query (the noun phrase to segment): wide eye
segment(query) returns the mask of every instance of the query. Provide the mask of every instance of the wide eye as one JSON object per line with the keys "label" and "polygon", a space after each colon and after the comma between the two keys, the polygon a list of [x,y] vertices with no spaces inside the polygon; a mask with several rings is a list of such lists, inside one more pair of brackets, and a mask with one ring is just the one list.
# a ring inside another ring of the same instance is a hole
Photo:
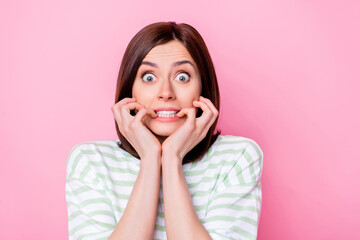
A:
{"label": "wide eye", "polygon": [[181,72],[183,73],[178,74],[176,77],[177,80],[181,82],[187,82],[189,80],[190,76],[190,75],[185,72]]}
{"label": "wide eye", "polygon": [[142,79],[146,82],[153,82],[156,78],[154,74],[150,73],[145,73],[142,77]]}

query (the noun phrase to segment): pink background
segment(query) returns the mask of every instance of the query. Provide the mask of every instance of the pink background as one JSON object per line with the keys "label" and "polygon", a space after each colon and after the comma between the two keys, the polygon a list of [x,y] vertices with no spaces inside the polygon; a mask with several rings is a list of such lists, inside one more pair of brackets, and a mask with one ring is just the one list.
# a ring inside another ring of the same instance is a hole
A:
{"label": "pink background", "polygon": [[134,34],[147,24],[158,21],[186,22],[197,28],[206,41],[215,65],[221,90],[222,104],[219,128],[226,134],[245,136],[256,140],[264,151],[263,200],[258,239],[358,239],[360,209],[359,172],[359,117],[360,9],[358,1],[279,1],[207,1],[203,0],[163,1],[60,1],[34,0],[30,1],[1,1],[0,10],[0,105],[0,190],[0,239],[67,239],[67,211],[65,199],[65,171],[66,159],[73,145],[84,141],[117,139],[111,107],[114,99],[117,74],[125,48]]}

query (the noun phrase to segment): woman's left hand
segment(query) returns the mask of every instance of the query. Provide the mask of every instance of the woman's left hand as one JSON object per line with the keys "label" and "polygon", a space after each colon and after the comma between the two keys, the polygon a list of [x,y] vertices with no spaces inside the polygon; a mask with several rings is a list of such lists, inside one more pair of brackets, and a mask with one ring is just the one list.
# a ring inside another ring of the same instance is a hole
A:
{"label": "woman's left hand", "polygon": [[218,111],[210,100],[201,96],[200,95],[199,101],[193,101],[193,105],[202,109],[203,113],[199,118],[196,118],[196,108],[184,108],[176,115],[181,118],[181,117],[188,116],[184,124],[176,130],[173,134],[166,138],[162,145],[162,156],[170,156],[170,158],[175,157],[179,160],[181,165],[183,159],[186,154],[197,145],[200,141],[204,139],[209,129],[215,121],[218,115]]}

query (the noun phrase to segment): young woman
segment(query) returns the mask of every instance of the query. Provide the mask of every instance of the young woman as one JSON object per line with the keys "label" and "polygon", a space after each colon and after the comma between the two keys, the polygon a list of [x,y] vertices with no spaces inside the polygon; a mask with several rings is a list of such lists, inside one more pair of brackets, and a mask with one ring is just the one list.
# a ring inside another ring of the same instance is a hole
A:
{"label": "young woman", "polygon": [[67,165],[66,200],[68,205],[69,231],[69,239],[256,239],[261,205],[261,193],[262,151],[254,141],[241,137],[219,135],[215,130],[220,106],[217,79],[209,52],[200,34],[188,24],[177,24],[173,22],[159,22],[147,26],[137,33],[128,46],[123,57],[118,78],[115,100],[112,110],[119,140],[97,141],[82,143],[75,146],[69,154]]}

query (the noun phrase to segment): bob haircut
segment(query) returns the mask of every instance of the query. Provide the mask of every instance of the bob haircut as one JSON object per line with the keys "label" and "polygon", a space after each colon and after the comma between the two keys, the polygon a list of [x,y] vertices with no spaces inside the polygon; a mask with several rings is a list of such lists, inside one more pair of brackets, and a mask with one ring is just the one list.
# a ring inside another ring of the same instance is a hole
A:
{"label": "bob haircut", "polygon": [[[202,86],[201,96],[210,99],[218,111],[220,110],[220,97],[216,74],[211,58],[206,45],[203,39],[196,29],[189,25],[184,23],[178,24],[174,22],[158,22],[149,25],[140,30],[132,39],[127,47],[122,60],[117,81],[115,99],[115,103],[124,98],[132,98],[132,89],[135,78],[142,61],[151,49],[158,45],[164,44],[170,41],[175,40],[181,41],[194,60],[199,72],[201,78]],[[214,133],[218,119],[218,117],[209,129],[204,139],[198,143],[195,147],[186,154],[181,164],[193,162],[201,159],[201,158],[215,141],[220,133],[220,131]],[[120,141],[119,147],[125,150],[139,159],[138,153],[120,132],[116,120],[115,121],[116,130]],[[201,115],[202,111],[198,109],[197,117]]]}

